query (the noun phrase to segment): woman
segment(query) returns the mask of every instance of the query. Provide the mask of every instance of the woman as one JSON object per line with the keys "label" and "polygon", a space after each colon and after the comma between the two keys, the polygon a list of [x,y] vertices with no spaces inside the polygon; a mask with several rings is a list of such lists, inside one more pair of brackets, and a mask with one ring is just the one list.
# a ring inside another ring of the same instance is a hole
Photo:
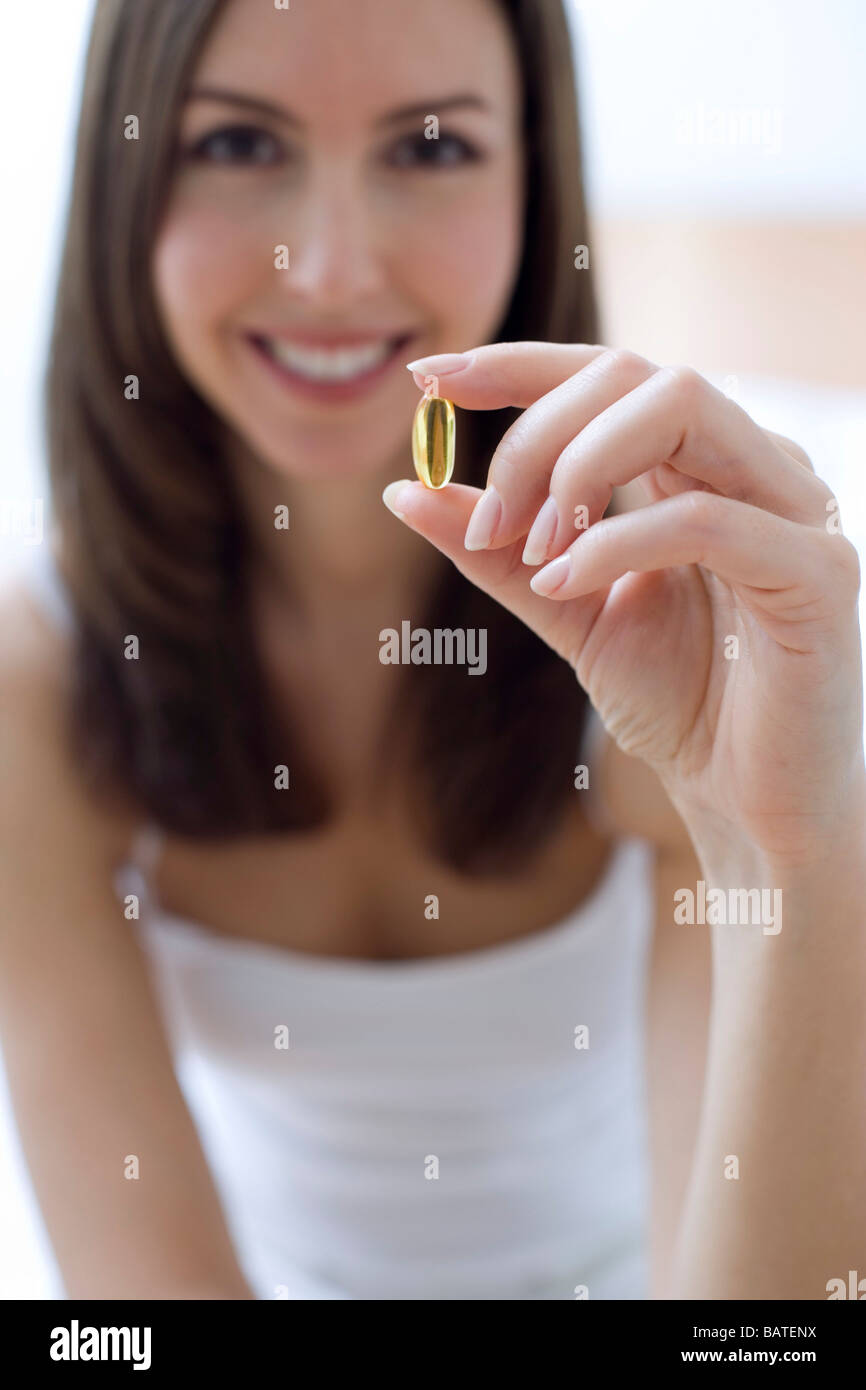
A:
{"label": "woman", "polygon": [[[599,345],[589,276],[572,254],[586,240],[567,29],[558,0],[445,0],[434,8],[334,0],[284,10],[251,0],[100,0],[91,44],[48,387],[57,556],[4,606],[5,876],[12,907],[2,928],[3,1043],[25,1149],[69,1296],[137,1298],[816,1298],[863,1253],[861,1090],[864,808],[856,554],[828,519],[833,499],[795,444],[768,434],[695,374]],[[400,482],[413,408],[429,377],[459,408],[457,481],[440,493]],[[483,642],[484,665],[428,664],[411,634],[441,629]],[[611,491],[639,479],[649,505],[613,515]],[[409,661],[381,659],[408,629]]]}

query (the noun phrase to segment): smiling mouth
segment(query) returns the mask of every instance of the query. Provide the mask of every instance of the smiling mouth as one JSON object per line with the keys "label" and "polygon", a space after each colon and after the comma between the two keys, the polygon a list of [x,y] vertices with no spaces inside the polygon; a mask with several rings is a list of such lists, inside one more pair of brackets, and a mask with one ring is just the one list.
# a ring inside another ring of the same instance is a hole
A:
{"label": "smiling mouth", "polygon": [[332,346],[305,344],[253,334],[249,335],[250,342],[275,365],[291,375],[303,381],[324,386],[359,382],[374,375],[407,346],[413,335],[406,333],[395,337],[375,339],[364,343],[339,343]]}

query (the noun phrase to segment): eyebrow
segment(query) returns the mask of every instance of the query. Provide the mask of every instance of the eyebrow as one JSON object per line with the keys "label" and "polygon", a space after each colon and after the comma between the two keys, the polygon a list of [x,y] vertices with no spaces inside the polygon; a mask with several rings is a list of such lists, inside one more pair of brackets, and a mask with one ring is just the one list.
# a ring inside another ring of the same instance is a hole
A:
{"label": "eyebrow", "polygon": [[[199,87],[187,91],[185,101],[205,100],[237,106],[265,114],[286,124],[302,129],[305,123],[287,109],[261,99],[225,89],[209,87]],[[489,104],[475,93],[463,93],[424,102],[416,102],[396,109],[379,118],[375,123],[377,127],[389,126],[413,118],[422,119],[430,114],[438,115],[443,111],[458,107],[468,107],[484,111],[489,110]]]}

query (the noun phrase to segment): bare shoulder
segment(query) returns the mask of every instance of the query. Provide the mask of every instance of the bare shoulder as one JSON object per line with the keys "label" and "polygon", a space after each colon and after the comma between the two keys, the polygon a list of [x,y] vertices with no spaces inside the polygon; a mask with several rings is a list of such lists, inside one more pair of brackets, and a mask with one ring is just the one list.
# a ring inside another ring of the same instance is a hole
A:
{"label": "bare shoulder", "polygon": [[31,756],[36,756],[46,740],[54,741],[61,722],[61,712],[69,661],[69,644],[67,636],[45,613],[20,575],[14,574],[0,581],[0,735],[3,741],[5,784],[8,792],[17,800],[28,793],[27,766]]}
{"label": "bare shoulder", "polygon": [[65,635],[45,614],[35,599],[25,579],[17,572],[3,577],[0,583],[0,674],[4,687],[4,693],[13,695],[18,682],[26,681],[28,674],[35,679],[39,670],[45,671],[51,667],[57,672],[66,658],[67,643]]}
{"label": "bare shoulder", "polygon": [[[115,893],[111,873],[128,830],[122,817],[99,808],[88,793],[68,744],[66,714],[70,652],[65,634],[18,584],[0,586],[0,868],[4,906],[0,918],[0,1040],[18,1132],[67,1298],[251,1298],[252,1294],[238,1264],[206,1159],[176,1077],[167,1032],[145,953]],[[148,1179],[132,1200],[122,1167],[132,1141]]]}
{"label": "bare shoulder", "polygon": [[67,633],[44,611],[19,573],[0,581],[0,758],[4,771],[0,801],[4,842],[11,853],[27,853],[28,843],[35,848],[51,836],[55,857],[74,853],[76,844],[86,841],[91,862],[114,863],[129,832],[129,822],[94,805],[88,795],[69,750],[66,718],[71,645]]}

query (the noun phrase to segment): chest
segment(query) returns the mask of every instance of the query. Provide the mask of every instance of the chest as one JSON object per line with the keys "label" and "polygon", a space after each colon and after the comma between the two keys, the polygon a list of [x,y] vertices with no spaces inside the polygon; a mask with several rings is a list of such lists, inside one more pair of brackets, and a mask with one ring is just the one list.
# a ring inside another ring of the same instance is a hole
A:
{"label": "chest", "polygon": [[168,839],[151,874],[151,886],[164,910],[231,937],[250,939],[313,955],[378,960],[405,960],[455,954],[525,937],[562,919],[585,901],[603,879],[612,850],[610,842],[586,822],[575,806],[541,854],[515,877],[468,877],[429,857],[409,826],[394,814],[347,813],[320,833],[248,839],[221,846]]}

